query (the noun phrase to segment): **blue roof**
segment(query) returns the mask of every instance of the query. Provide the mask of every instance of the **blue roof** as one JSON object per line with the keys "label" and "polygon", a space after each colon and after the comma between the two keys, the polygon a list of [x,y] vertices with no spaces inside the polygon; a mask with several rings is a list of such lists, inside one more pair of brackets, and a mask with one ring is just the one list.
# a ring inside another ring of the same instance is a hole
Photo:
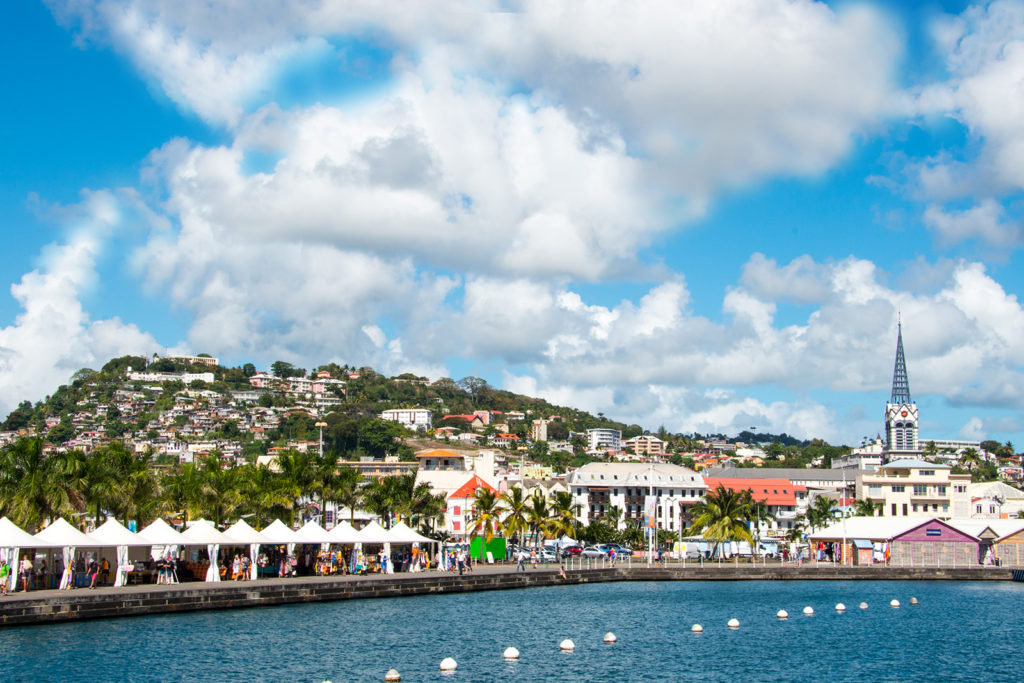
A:
{"label": "blue roof", "polygon": [[862,539],[855,539],[854,542],[855,546],[860,549],[872,549],[873,545],[870,540]]}
{"label": "blue roof", "polygon": [[949,465],[934,463],[930,463],[920,459],[910,458],[901,458],[881,466],[883,468],[914,468],[935,469],[940,468],[951,469]]}

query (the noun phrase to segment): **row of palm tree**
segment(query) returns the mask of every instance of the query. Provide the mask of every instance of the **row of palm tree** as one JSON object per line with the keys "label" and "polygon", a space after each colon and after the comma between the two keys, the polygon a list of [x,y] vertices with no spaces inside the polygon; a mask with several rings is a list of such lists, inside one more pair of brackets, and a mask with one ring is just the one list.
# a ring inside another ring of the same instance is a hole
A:
{"label": "row of palm tree", "polygon": [[0,451],[0,512],[22,527],[38,529],[58,517],[93,517],[99,524],[107,514],[126,521],[134,520],[140,527],[161,516],[189,519],[204,517],[221,524],[243,517],[259,529],[277,517],[295,522],[296,514],[305,504],[316,503],[322,512],[331,504],[349,510],[351,519],[358,507],[378,515],[388,528],[397,519],[405,519],[413,526],[432,531],[445,512],[446,503],[443,495],[433,495],[426,484],[415,485],[413,474],[366,481],[354,468],[339,465],[337,456],[285,451],[278,456],[276,467],[251,464],[227,468],[216,452],[197,463],[181,465],[163,472],[152,467],[150,454],[128,452],[120,442],[108,443],[87,454],[76,449],[44,455],[42,439],[22,439]]}
{"label": "row of palm tree", "polygon": [[476,490],[472,509],[468,518],[468,532],[471,536],[483,537],[487,544],[496,536],[503,534],[523,545],[527,534],[531,534],[535,546],[539,547],[545,539],[566,536],[573,539],[577,538],[579,527],[578,517],[582,506],[574,502],[570,492],[556,492],[551,500],[537,492],[526,498],[522,488],[513,488],[500,495],[492,489],[481,487]]}

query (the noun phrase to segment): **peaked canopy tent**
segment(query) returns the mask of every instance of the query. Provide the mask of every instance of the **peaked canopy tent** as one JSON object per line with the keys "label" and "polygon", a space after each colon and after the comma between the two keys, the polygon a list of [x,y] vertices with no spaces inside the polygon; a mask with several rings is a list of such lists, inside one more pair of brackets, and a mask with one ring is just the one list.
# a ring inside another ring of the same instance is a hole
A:
{"label": "peaked canopy tent", "polygon": [[106,546],[112,546],[116,548],[117,563],[114,586],[124,586],[127,582],[126,569],[129,565],[128,552],[129,547],[152,546],[150,542],[127,529],[111,516],[99,527],[88,535]]}
{"label": "peaked canopy tent", "polygon": [[[161,556],[176,555],[179,547],[182,543],[181,534],[161,518],[157,519],[139,532],[138,536],[150,542],[150,556],[155,563]],[[177,583],[177,575],[172,575],[170,581]]]}
{"label": "peaked canopy tent", "polygon": [[16,589],[19,557],[21,548],[28,548],[51,547],[43,544],[34,536],[23,530],[6,517],[0,518],[0,560],[7,562],[11,570],[8,577],[9,589]]}
{"label": "peaked canopy tent", "polygon": [[37,547],[61,547],[64,569],[59,586],[62,590],[70,585],[73,577],[72,571],[75,549],[82,547],[101,547],[105,544],[94,539],[78,530],[62,518],[58,519],[35,535],[37,542]]}
{"label": "peaked canopy tent", "polygon": [[257,559],[260,545],[269,543],[269,541],[264,535],[247,524],[244,520],[241,519],[224,531],[225,535],[240,544],[245,544],[249,546],[250,560],[250,579],[256,580],[258,573]]}
{"label": "peaked canopy tent", "polygon": [[273,544],[286,546],[288,555],[293,554],[295,545],[306,542],[293,530],[277,519],[260,532]]}
{"label": "peaked canopy tent", "polygon": [[326,545],[332,543],[333,540],[329,533],[314,521],[310,520],[295,533],[302,539],[304,543]]}
{"label": "peaked canopy tent", "polygon": [[391,537],[391,542],[398,543],[438,543],[433,539],[423,536],[403,522],[399,522],[392,527],[388,532]]}
{"label": "peaked canopy tent", "polygon": [[218,551],[221,545],[232,545],[235,541],[218,530],[211,521],[204,520],[198,520],[181,533],[181,541],[183,545],[206,545],[210,560],[210,564],[207,570],[205,580],[209,582],[220,582],[220,575],[217,560]]}
{"label": "peaked canopy tent", "polygon": [[[386,558],[390,559],[391,555],[391,545],[393,538],[390,532],[382,527],[377,521],[373,521],[359,531],[363,538],[362,543],[368,543],[383,544],[383,550]],[[393,574],[393,567],[390,561],[387,564],[386,573]]]}
{"label": "peaked canopy tent", "polygon": [[328,533],[332,543],[337,544],[359,544],[364,542],[361,532],[355,529],[347,522],[342,522],[331,529]]}

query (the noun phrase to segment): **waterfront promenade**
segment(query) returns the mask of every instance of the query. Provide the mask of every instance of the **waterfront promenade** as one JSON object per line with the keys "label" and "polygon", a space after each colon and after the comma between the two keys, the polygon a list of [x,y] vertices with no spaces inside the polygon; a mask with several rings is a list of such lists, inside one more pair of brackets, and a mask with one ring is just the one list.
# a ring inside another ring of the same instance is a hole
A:
{"label": "waterfront promenade", "polygon": [[510,565],[475,567],[472,573],[460,576],[456,573],[434,571],[407,574],[263,579],[249,582],[193,583],[100,588],[65,591],[49,590],[12,594],[0,599],[0,626],[59,623],[87,619],[102,619],[215,609],[230,609],[313,602],[501,590],[548,586],[561,586],[622,581],[859,580],[977,580],[1010,581],[1012,570],[991,567],[963,569],[938,568],[848,567],[823,565],[785,566],[779,564],[757,565],[673,565],[649,568],[635,565],[628,567],[570,570],[563,579],[555,566],[515,573]]}

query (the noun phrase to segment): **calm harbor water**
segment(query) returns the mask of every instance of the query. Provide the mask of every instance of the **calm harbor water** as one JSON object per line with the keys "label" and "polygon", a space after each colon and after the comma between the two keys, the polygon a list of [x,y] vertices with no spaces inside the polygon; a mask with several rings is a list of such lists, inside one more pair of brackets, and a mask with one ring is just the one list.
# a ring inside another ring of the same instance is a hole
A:
{"label": "calm harbor water", "polygon": [[[968,582],[667,582],[617,583],[206,612],[0,630],[0,667],[9,680],[176,681],[382,681],[387,668],[396,667],[407,681],[808,681],[813,679],[835,681],[1018,681],[1024,678],[1020,641],[1024,635],[1024,584]],[[439,662],[448,655],[458,659],[458,671],[449,677],[438,673]],[[521,650],[521,661],[504,663],[500,655],[509,644]],[[557,651],[562,638],[573,638],[577,649],[569,655]],[[611,629],[619,636],[616,645],[602,645],[603,634]],[[775,619],[779,608],[791,613],[788,622]],[[725,625],[733,616],[742,622],[739,631]],[[694,622],[704,625],[704,634],[690,634]],[[815,607],[815,617],[801,615],[804,605]],[[846,603],[846,614],[834,612],[836,602]],[[904,605],[897,610],[887,605],[893,597]],[[865,612],[856,607],[862,600],[870,604]],[[908,605],[913,595],[921,604]]]}

